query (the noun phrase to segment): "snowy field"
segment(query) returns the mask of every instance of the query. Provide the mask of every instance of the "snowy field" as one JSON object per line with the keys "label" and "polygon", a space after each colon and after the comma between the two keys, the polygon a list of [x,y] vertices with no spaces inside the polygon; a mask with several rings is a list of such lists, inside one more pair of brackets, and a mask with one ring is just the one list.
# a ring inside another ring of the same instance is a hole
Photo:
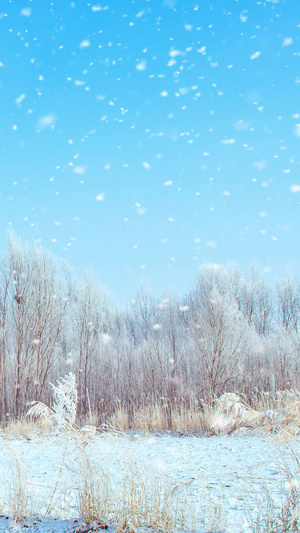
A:
{"label": "snowy field", "polygon": [[[163,490],[163,485],[176,486],[183,484],[179,491],[179,500],[186,500],[186,511],[195,515],[196,531],[224,531],[235,533],[251,530],[244,511],[250,509],[254,517],[257,504],[253,499],[253,492],[258,495],[258,486],[268,486],[274,495],[276,483],[282,480],[280,465],[281,454],[272,439],[264,436],[252,435],[201,437],[193,436],[179,437],[168,435],[97,435],[83,445],[78,436],[67,438],[63,435],[27,440],[7,440],[1,437],[0,444],[1,483],[0,488],[1,512],[0,531],[15,529],[40,532],[51,532],[74,531],[81,523],[68,520],[80,517],[79,498],[80,479],[100,478],[104,495],[105,487],[111,487],[111,493],[105,495],[107,499],[120,488],[126,479],[128,492],[131,482],[134,493],[134,476],[155,487],[155,480],[161,480],[162,485],[157,485],[155,491]],[[12,519],[14,506],[22,516],[22,505],[17,500],[22,500],[29,515],[48,516],[40,521],[31,519],[15,523]],[[114,530],[108,519],[109,531]],[[80,531],[86,530],[81,526]]]}

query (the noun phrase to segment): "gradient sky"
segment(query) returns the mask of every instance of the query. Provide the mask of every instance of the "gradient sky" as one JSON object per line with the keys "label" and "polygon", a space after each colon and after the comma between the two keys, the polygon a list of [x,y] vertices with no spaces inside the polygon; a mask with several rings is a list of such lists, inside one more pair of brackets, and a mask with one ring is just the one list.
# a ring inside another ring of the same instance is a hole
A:
{"label": "gradient sky", "polygon": [[0,192],[1,254],[6,250],[7,229],[12,227],[21,238],[39,243],[73,265],[78,276],[91,267],[97,279],[111,291],[117,301],[123,303],[132,297],[141,280],[147,279],[155,295],[171,288],[182,295],[196,278],[198,268],[205,263],[238,263],[244,268],[256,262],[271,280],[288,264],[297,275],[300,265],[300,39],[300,0],[197,0],[108,0],[103,3],[61,0],[0,0],[0,148]]}

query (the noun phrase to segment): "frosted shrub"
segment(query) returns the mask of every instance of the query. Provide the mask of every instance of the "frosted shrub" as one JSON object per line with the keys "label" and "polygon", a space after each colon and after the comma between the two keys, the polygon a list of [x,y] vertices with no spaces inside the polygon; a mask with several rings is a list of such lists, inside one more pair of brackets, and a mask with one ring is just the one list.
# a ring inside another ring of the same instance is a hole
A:
{"label": "frosted shrub", "polygon": [[51,384],[54,400],[53,408],[55,421],[59,429],[66,428],[70,428],[74,427],[76,417],[78,396],[76,378],[72,372],[68,372],[70,373],[64,377],[57,380],[57,385]]}
{"label": "frosted shrub", "polygon": [[52,425],[53,421],[58,430],[69,429],[74,428],[76,416],[78,398],[76,378],[72,372],[69,372],[66,376],[58,379],[56,385],[51,384],[54,402],[52,409],[43,403],[35,401],[30,404],[31,406],[25,415],[34,418],[46,418]]}
{"label": "frosted shrub", "polygon": [[251,408],[248,404],[235,393],[223,393],[219,398],[215,398],[213,403],[215,408],[211,425],[211,429],[215,431],[223,431],[230,432],[243,426],[251,427],[255,427],[260,424],[263,418],[263,413],[260,413]]}

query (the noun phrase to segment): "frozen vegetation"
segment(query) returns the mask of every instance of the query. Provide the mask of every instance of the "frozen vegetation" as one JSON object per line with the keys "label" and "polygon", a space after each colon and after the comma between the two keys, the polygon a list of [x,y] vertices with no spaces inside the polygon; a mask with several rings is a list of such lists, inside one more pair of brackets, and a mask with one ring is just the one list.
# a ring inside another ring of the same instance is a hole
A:
{"label": "frozen vegetation", "polygon": [[201,270],[190,292],[181,298],[168,294],[156,300],[144,286],[138,290],[136,297],[126,309],[118,309],[90,275],[82,281],[74,279],[66,265],[41,248],[25,245],[11,233],[8,251],[0,266],[1,335],[0,342],[2,435],[0,448],[2,529],[26,527],[31,532],[94,531],[106,526],[112,531],[170,531],[278,533],[298,531],[299,470],[297,446],[300,423],[299,358],[300,285],[296,279],[286,276],[271,289],[255,269],[244,275],[236,267],[224,268],[209,265]]}
{"label": "frozen vegetation", "polygon": [[[200,438],[195,436],[177,437],[165,434],[144,435],[138,434],[100,434],[86,440],[78,433],[71,435],[29,437],[25,439],[13,440],[2,437],[0,443],[1,477],[0,499],[1,503],[1,514],[10,517],[10,522],[1,519],[0,524],[4,531],[8,523],[13,524],[12,517],[36,516],[19,523],[32,524],[32,520],[38,522],[35,531],[54,531],[53,523],[47,517],[84,519],[93,525],[95,519],[106,524],[113,530],[123,530],[146,531],[142,526],[152,526],[148,531],[223,531],[235,533],[269,530],[256,526],[267,512],[266,497],[274,498],[272,513],[285,501],[286,491],[283,459],[290,447],[282,444],[280,449],[273,438],[243,434],[236,436],[216,436],[209,438]],[[79,523],[68,522],[68,530],[72,531],[79,527]],[[64,531],[61,520],[56,522],[57,531]],[[286,531],[299,531],[291,528]]]}
{"label": "frozen vegetation", "polygon": [[[1,504],[0,531],[12,531],[21,527],[33,532],[89,532],[105,529],[111,531],[160,532],[210,532],[249,533],[264,532],[273,533],[298,531],[299,524],[298,511],[300,468],[298,456],[299,439],[298,434],[299,415],[291,394],[277,394],[277,405],[281,410],[255,411],[235,394],[226,393],[206,408],[208,431],[188,432],[157,431],[153,432],[127,431],[105,424],[99,427],[92,425],[92,412],[90,411],[90,424],[80,428],[76,427],[77,387],[75,375],[70,373],[51,385],[53,397],[52,408],[40,402],[32,402],[24,420],[7,426],[0,437],[0,454],[1,476],[0,500]],[[265,395],[265,406],[271,402]]]}
{"label": "frozen vegetation", "polygon": [[[238,394],[246,405],[258,411],[285,409],[286,403],[299,402],[299,369],[300,285],[298,280],[289,275],[279,279],[275,287],[269,286],[256,268],[244,274],[235,266],[224,268],[209,265],[201,269],[190,291],[181,298],[169,293],[157,298],[144,286],[138,289],[135,297],[126,308],[118,308],[110,297],[89,274],[80,282],[64,264],[41,247],[26,245],[11,233],[7,253],[0,261],[0,419],[4,423],[23,417],[33,399],[50,406],[51,383],[71,371],[76,377],[78,385],[78,418],[83,425],[91,409],[96,426],[105,423],[120,424],[123,429],[185,429],[184,424],[179,426],[175,415],[186,420],[186,429],[199,429],[205,407],[225,392]],[[279,391],[288,391],[284,398]]]}
{"label": "frozen vegetation", "polygon": [[300,533],[300,280],[291,271],[299,272],[299,162],[300,122],[299,95],[299,0],[199,0],[109,0],[94,3],[86,0],[0,0],[0,98],[0,227],[4,230],[0,248],[0,532],[57,533],[119,532],[128,533]]}

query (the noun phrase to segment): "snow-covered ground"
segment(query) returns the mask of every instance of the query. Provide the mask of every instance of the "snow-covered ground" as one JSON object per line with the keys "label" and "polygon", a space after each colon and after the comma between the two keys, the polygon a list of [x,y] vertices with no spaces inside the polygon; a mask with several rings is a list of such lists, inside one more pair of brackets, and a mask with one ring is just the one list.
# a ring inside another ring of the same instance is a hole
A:
{"label": "snow-covered ground", "polygon": [[188,505],[194,503],[198,531],[203,531],[203,508],[206,508],[206,524],[209,524],[209,516],[216,503],[226,517],[225,523],[221,517],[222,531],[234,533],[251,530],[244,511],[256,505],[252,497],[257,491],[257,485],[269,486],[271,492],[275,490],[275,482],[282,480],[280,465],[282,455],[270,437],[258,435],[214,436],[209,438],[193,436],[178,437],[165,434],[161,435],[122,435],[118,436],[96,435],[83,447],[77,437],[53,436],[45,438],[33,438],[29,440],[12,440],[0,439],[0,494],[1,508],[0,531],[8,531],[13,522],[7,518],[12,516],[13,502],[16,498],[16,491],[20,489],[24,492],[24,500],[29,495],[28,508],[32,514],[58,516],[66,521],[43,520],[34,524],[28,521],[26,531],[66,531],[75,525],[65,519],[80,517],[78,505],[79,472],[89,474],[89,463],[93,474],[101,472],[101,479],[115,487],[121,487],[124,472],[143,472],[143,479],[153,476],[173,485],[183,483],[187,484]]}

